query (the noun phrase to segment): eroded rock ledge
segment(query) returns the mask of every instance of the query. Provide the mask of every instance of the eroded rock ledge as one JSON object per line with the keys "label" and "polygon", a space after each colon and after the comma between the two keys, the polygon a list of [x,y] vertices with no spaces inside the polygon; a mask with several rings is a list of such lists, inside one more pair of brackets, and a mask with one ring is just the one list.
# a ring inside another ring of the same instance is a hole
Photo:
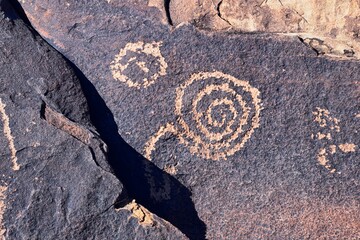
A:
{"label": "eroded rock ledge", "polygon": [[352,58],[360,59],[360,4],[358,0],[346,1],[341,0],[327,1],[308,0],[304,1],[280,0],[206,0],[196,1],[170,0],[170,15],[174,26],[184,22],[194,22],[201,28],[216,30],[237,31],[251,33],[274,33],[300,37],[303,41],[320,54],[347,59]]}

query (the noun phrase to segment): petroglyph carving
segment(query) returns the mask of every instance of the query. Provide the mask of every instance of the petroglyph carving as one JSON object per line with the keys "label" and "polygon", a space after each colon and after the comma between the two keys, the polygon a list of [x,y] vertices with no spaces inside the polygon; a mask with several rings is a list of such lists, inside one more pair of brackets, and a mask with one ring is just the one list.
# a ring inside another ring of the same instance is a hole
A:
{"label": "petroglyph carving", "polygon": [[239,151],[250,138],[255,129],[259,127],[261,105],[260,97],[260,92],[246,81],[238,79],[230,75],[215,71],[216,72],[202,72],[194,74],[176,90],[175,113],[177,117],[177,124],[169,123],[165,126],[161,127],[157,133],[146,143],[144,152],[146,157],[151,161],[151,154],[155,149],[156,142],[165,134],[169,132],[177,136],[181,143],[189,147],[190,152],[206,159],[218,160],[225,159]]}
{"label": "petroglyph carving", "polygon": [[142,88],[140,87],[146,88],[155,82],[158,78],[158,77],[166,75],[167,64],[165,60],[160,51],[161,42],[143,43],[145,42],[137,42],[135,43],[127,43],[125,47],[116,55],[114,60],[110,63],[110,68],[113,78],[128,85],[129,87]]}
{"label": "petroglyph carving", "polygon": [[3,103],[1,97],[0,100],[0,113],[3,124],[3,130],[4,134],[8,141],[11,157],[12,164],[13,164],[12,168],[15,172],[16,171],[20,169],[20,167],[17,162],[17,158],[16,153],[17,153],[14,142],[14,139],[11,132],[10,125],[10,121],[8,116],[6,113],[5,109],[6,105]]}
{"label": "petroglyph carving", "polygon": [[343,153],[350,153],[356,151],[357,147],[354,143],[346,143],[335,145],[336,144],[331,144],[333,139],[331,134],[335,134],[341,131],[339,125],[340,121],[336,118],[330,116],[330,112],[328,110],[317,107],[315,112],[313,112],[314,120],[322,130],[315,134],[311,134],[312,139],[320,140],[325,144],[319,150],[317,156],[318,163],[323,166],[331,173],[339,172],[337,170],[333,165],[331,159],[333,159],[333,155],[339,151]]}
{"label": "petroglyph carving", "polygon": [[336,169],[332,167],[328,158],[329,152],[331,155],[334,154],[336,151],[336,149],[334,153],[333,147],[332,149],[323,148],[320,148],[319,153],[318,151],[318,156],[317,156],[319,164],[323,166],[332,173],[336,172]]}
{"label": "petroglyph carving", "polygon": [[6,200],[6,196],[7,186],[4,186],[0,185],[0,237],[1,239],[5,239],[4,237],[6,230],[3,224],[3,219],[4,213],[6,209],[5,200]]}
{"label": "petroglyph carving", "polygon": [[171,133],[176,134],[177,132],[177,131],[174,125],[169,123],[164,126],[161,126],[157,133],[154,134],[148,141],[145,145],[144,154],[145,157],[149,160],[151,160],[152,157],[151,156],[152,152],[155,150],[156,146],[156,144],[160,139],[163,136],[167,133]]}
{"label": "petroglyph carving", "polygon": [[[225,159],[240,150],[251,136],[254,131],[259,125],[261,107],[259,98],[260,92],[245,81],[237,79],[235,77],[219,72],[207,72],[203,73],[193,74],[190,79],[178,88],[176,92],[176,98],[175,113],[178,117],[178,122],[181,128],[179,136],[180,142],[190,147],[190,151],[199,155],[204,158],[216,160]],[[197,93],[194,95],[192,89],[197,89]],[[187,110],[191,110],[189,114],[183,114]]]}
{"label": "petroglyph carving", "polygon": [[334,118],[330,116],[330,112],[328,110],[317,107],[313,114],[315,117],[314,121],[318,123],[321,128],[325,128],[326,127],[330,129],[331,130],[335,130],[336,132],[340,132],[339,122],[341,122],[336,118]]}
{"label": "petroglyph carving", "polygon": [[351,152],[355,152],[357,145],[356,145],[352,143],[346,143],[344,144],[339,144],[339,146],[338,146],[342,152],[347,153]]}

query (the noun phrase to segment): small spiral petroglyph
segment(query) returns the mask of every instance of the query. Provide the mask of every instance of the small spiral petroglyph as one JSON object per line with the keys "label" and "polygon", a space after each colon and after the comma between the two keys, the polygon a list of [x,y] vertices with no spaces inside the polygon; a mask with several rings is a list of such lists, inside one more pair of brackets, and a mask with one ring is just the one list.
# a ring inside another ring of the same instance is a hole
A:
{"label": "small spiral petroglyph", "polygon": [[128,85],[129,87],[142,88],[140,87],[147,88],[152,84],[161,76],[166,75],[167,64],[165,60],[160,51],[160,47],[163,42],[157,42],[147,43],[141,42],[127,43],[125,47],[116,55],[114,60],[110,63],[110,68],[113,78]]}
{"label": "small spiral petroglyph", "polygon": [[261,106],[260,105],[260,94],[259,90],[253,87],[246,81],[238,79],[230,75],[219,72],[200,72],[191,76],[185,83],[178,87],[176,91],[175,114],[177,118],[177,124],[169,123],[159,129],[159,131],[146,143],[144,151],[146,157],[151,161],[151,154],[155,150],[156,144],[164,134],[169,133],[176,135],[179,139],[181,143],[189,147],[190,152],[206,159],[218,160],[225,159],[240,150],[259,126]]}
{"label": "small spiral petroglyph", "polygon": [[176,100],[175,113],[181,129],[179,136],[181,142],[188,146],[191,152],[199,155],[204,158],[216,160],[225,159],[240,150],[251,136],[254,131],[259,125],[261,107],[259,98],[260,92],[246,81],[238,79],[230,75],[219,72],[200,72],[202,73],[193,74],[190,79],[180,86],[176,92]]}

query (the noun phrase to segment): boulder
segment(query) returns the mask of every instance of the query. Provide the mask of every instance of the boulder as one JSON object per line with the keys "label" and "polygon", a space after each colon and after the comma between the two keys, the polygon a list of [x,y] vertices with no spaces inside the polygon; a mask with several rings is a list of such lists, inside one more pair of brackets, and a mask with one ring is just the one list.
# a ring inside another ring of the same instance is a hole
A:
{"label": "boulder", "polygon": [[0,199],[0,234],[2,239],[185,239],[184,235],[175,227],[149,211],[145,207],[128,197],[123,185],[115,175],[107,160],[108,150],[92,123],[91,116],[86,97],[83,93],[83,82],[65,59],[39,36],[33,29],[26,26],[11,5],[12,1],[0,0],[0,9],[0,148],[1,164]]}
{"label": "boulder", "polygon": [[[137,201],[178,228],[191,239],[359,239],[359,167],[360,75],[359,62],[353,59],[324,57],[300,41],[297,36],[287,36],[269,33],[254,34],[210,31],[194,22],[180,24],[175,27],[163,22],[164,14],[149,2],[94,1],[65,3],[34,0],[21,3],[26,14],[39,33],[74,63],[93,85],[111,114],[94,113],[94,124],[112,154],[109,162],[114,171]],[[139,164],[125,168],[117,160],[123,155],[127,160],[140,158]],[[147,167],[154,164],[168,174],[154,180],[155,172]],[[136,155],[130,148],[120,148],[123,140],[143,156]],[[137,191],[136,179],[142,179],[144,191]],[[89,101],[90,109],[96,111],[99,100]],[[145,169],[137,175],[135,169]],[[186,221],[186,215],[192,216],[190,221]],[[219,9],[226,6],[223,2]]]}

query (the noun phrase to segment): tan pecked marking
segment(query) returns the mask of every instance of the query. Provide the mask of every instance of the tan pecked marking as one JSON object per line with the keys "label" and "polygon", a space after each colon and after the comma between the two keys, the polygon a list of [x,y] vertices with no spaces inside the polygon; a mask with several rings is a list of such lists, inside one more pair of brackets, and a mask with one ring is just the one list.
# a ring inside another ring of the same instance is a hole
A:
{"label": "tan pecked marking", "polygon": [[148,73],[150,70],[146,67],[146,63],[142,61],[135,63],[138,65],[140,69],[146,73]]}
{"label": "tan pecked marking", "polygon": [[330,154],[332,154],[332,155],[336,153],[337,146],[335,145],[331,145],[329,146]]}
{"label": "tan pecked marking", "polygon": [[[212,115],[214,111],[214,108],[218,106],[224,105],[228,106],[231,112],[234,116],[235,119],[237,115],[237,113],[232,101],[226,98],[225,99],[218,100],[220,99],[215,99],[214,102],[211,103],[206,113],[206,118],[209,125],[216,127],[220,127],[224,126],[225,122],[225,114],[222,113],[222,118],[221,122],[214,120],[213,119]],[[203,114],[204,113],[200,113],[202,117]],[[195,107],[196,107],[195,103],[194,106]]]}
{"label": "tan pecked marking", "polygon": [[153,214],[144,207],[139,204],[136,203],[134,199],[132,202],[126,205],[123,209],[129,210],[132,213],[131,216],[137,219],[140,225],[145,227],[154,225],[154,219]]}
{"label": "tan pecked marking", "polygon": [[15,172],[16,171],[20,169],[20,167],[17,162],[17,158],[16,153],[17,153],[14,142],[14,139],[12,135],[10,127],[10,123],[8,115],[6,113],[5,109],[6,105],[3,103],[1,97],[0,99],[0,110],[1,118],[3,122],[4,127],[4,134],[8,141],[11,155],[11,160],[13,165],[12,168]]}
{"label": "tan pecked marking", "polygon": [[331,140],[332,138],[330,133],[325,134],[318,132],[316,135],[317,139],[322,140],[322,139],[326,139]]}
{"label": "tan pecked marking", "polygon": [[[110,63],[110,68],[113,78],[128,85],[130,87],[134,87],[139,89],[140,87],[147,88],[157,80],[159,76],[163,76],[166,75],[167,64],[165,60],[160,51],[160,47],[163,42],[159,42],[145,43],[140,41],[135,43],[127,43],[125,47],[116,55],[114,60]],[[124,74],[124,71],[128,68],[130,64],[134,62],[144,73],[147,73],[151,70],[145,65],[150,64],[142,61],[135,61],[138,59],[135,57],[130,58],[126,64],[124,64],[120,61],[126,56],[128,52],[132,52],[140,54],[142,53],[156,58],[159,64],[159,71],[155,73],[149,78],[143,78],[141,83],[135,81]]]}
{"label": "tan pecked marking", "polygon": [[355,150],[357,146],[358,145],[356,145],[352,143],[347,143],[343,144],[340,144],[339,146],[340,150],[344,152],[344,153],[355,152]]}
{"label": "tan pecked marking", "polygon": [[[215,71],[216,72],[202,72],[192,75],[190,79],[180,86],[176,91],[175,113],[178,117],[178,122],[182,128],[178,135],[182,144],[189,146],[191,153],[200,155],[203,158],[216,160],[225,159],[240,150],[251,136],[255,128],[259,127],[261,105],[259,97],[260,93],[259,90],[253,87],[246,81],[240,80],[230,75]],[[235,118],[239,116],[238,109],[234,108],[234,101],[227,98],[217,99],[208,107],[206,118],[211,125],[224,125],[224,122],[213,122],[211,115],[211,108],[221,104],[231,106],[229,108],[233,115],[233,119],[229,121],[225,129],[222,133],[212,133],[201,123],[200,119],[203,115],[197,111],[197,105],[203,97],[214,91],[223,91],[235,97],[242,109],[242,114],[240,118],[240,122],[235,131],[232,130]],[[182,107],[185,90],[193,83],[197,81],[202,81],[206,84],[206,79],[213,78],[221,79],[226,82],[220,85],[212,84],[207,86],[199,92],[192,104],[192,112],[199,131],[203,133],[207,138],[205,140],[198,134],[191,130],[189,126],[186,122],[182,114]],[[236,140],[243,133],[242,126],[247,123],[250,109],[240,95],[230,87],[229,82],[241,88],[251,96],[255,114],[251,120],[251,127],[244,135],[240,141],[231,146],[232,142]],[[226,135],[230,135],[229,140],[223,140]]]}
{"label": "tan pecked marking", "polygon": [[326,150],[326,148],[321,148],[318,153],[318,160],[319,164],[323,166],[332,173],[336,172],[336,169],[331,166],[328,159],[327,158],[328,154]]}
{"label": "tan pecked marking", "polygon": [[6,209],[6,207],[5,203],[7,187],[5,186],[0,186],[0,237],[1,239],[5,239],[4,235],[5,235],[6,230],[4,226],[3,220],[3,216]]}
{"label": "tan pecked marking", "polygon": [[[332,140],[332,137],[330,133],[323,133],[319,132],[315,135],[311,134],[311,138],[314,139],[315,136],[319,140],[326,141],[325,147],[319,149],[317,157],[319,164],[323,166],[327,169],[332,173],[336,172],[337,170],[331,166],[330,162],[327,158],[329,154],[334,155],[337,151],[338,147],[342,152],[346,153],[355,152],[357,145],[351,143],[347,143],[336,145],[333,144],[328,146],[329,142],[328,140]],[[331,130],[336,132],[340,132],[340,125],[339,127],[340,120],[334,117],[330,117],[330,112],[326,109],[324,109],[317,107],[313,114],[315,117],[314,121],[318,123],[321,128],[327,128],[327,130]]]}
{"label": "tan pecked marking", "polygon": [[313,114],[315,117],[314,121],[317,122],[318,122],[319,126],[323,128],[327,127],[329,124],[329,127],[331,130],[335,130],[336,132],[340,132],[339,122],[340,122],[337,118],[333,117],[330,116],[330,112],[326,109],[324,109],[317,107]]}
{"label": "tan pecked marking", "polygon": [[162,136],[169,132],[172,133],[176,133],[176,130],[173,124],[172,124],[169,123],[164,126],[161,126],[157,133],[151,137],[147,143],[145,144],[144,155],[147,159],[151,161],[151,154],[156,148],[156,144]]}
{"label": "tan pecked marking", "polygon": [[198,129],[206,136],[209,140],[220,141],[227,135],[231,134],[233,131],[231,128],[235,122],[237,115],[237,111],[234,106],[234,102],[227,98],[219,100],[220,99],[215,99],[210,105],[208,109],[206,118],[207,118],[209,123],[213,125],[218,125],[223,126],[225,123],[225,116],[221,116],[223,117],[222,123],[214,122],[212,119],[211,113],[214,106],[217,106],[221,104],[228,105],[233,115],[233,119],[230,120],[226,127],[224,131],[220,133],[211,133],[202,123],[200,119],[204,116],[202,112],[199,113],[196,108],[198,104],[202,99],[206,95],[210,95],[214,91],[223,91],[235,96],[239,104],[241,105],[243,113],[241,120],[236,132],[231,139],[233,142],[242,131],[242,126],[246,124],[249,115],[250,109],[246,107],[245,101],[243,101],[242,97],[232,90],[228,84],[224,84],[222,85],[212,85],[208,86],[201,92],[197,95],[193,104],[193,109],[192,109]]}

